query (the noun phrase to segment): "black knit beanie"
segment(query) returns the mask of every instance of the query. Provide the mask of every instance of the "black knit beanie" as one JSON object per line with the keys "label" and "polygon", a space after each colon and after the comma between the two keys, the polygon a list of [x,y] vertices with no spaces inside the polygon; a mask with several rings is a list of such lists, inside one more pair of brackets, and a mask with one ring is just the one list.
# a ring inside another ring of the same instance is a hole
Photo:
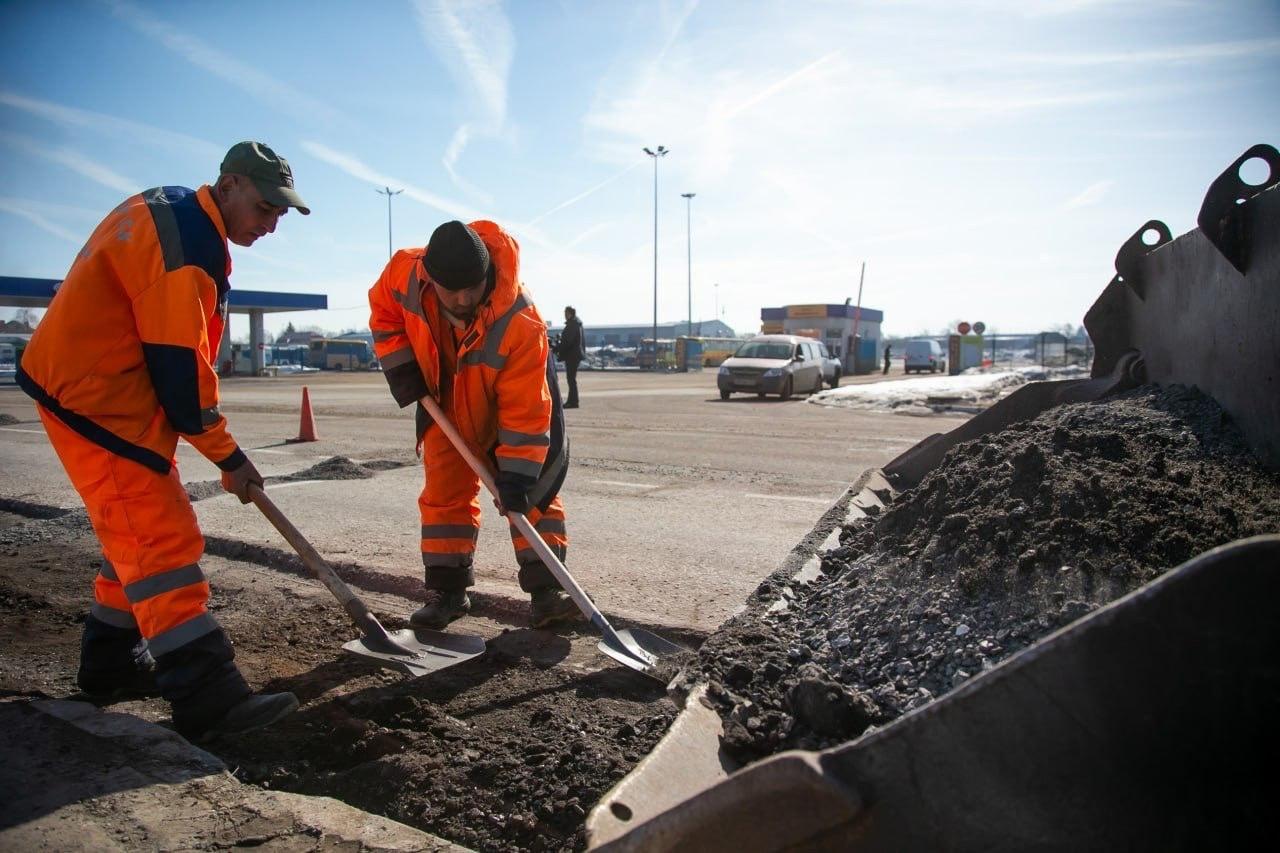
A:
{"label": "black knit beanie", "polygon": [[487,248],[476,232],[460,221],[453,220],[440,225],[430,237],[423,262],[424,268],[434,281],[447,290],[459,290],[471,287],[484,280],[489,267],[489,254]]}

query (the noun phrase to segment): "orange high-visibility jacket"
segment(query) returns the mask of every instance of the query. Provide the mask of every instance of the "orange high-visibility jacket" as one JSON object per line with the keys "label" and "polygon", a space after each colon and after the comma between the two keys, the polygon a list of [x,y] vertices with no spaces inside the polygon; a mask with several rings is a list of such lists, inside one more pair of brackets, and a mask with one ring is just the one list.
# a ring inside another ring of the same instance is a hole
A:
{"label": "orange high-visibility jacket", "polygon": [[230,471],[245,461],[218,408],[218,381],[214,366],[226,318],[230,266],[225,227],[208,185],[196,191],[176,186],[154,188],[128,198],[101,222],[77,257],[26,348],[16,379],[28,394],[76,432],[104,448],[167,475],[180,434],[221,469]]}
{"label": "orange high-visibility jacket", "polygon": [[518,246],[514,238],[493,222],[481,220],[469,224],[489,250],[491,266],[496,270],[488,295],[457,345],[455,376],[443,376],[440,342],[452,333],[421,263],[425,248],[397,251],[369,293],[374,346],[395,400],[404,408],[430,392],[449,415],[463,437],[476,452],[491,457],[500,472],[511,472],[538,484],[530,495],[535,505],[554,496],[567,466],[561,423],[553,430],[553,401],[548,379],[549,351],[546,326],[528,294],[519,284]]}

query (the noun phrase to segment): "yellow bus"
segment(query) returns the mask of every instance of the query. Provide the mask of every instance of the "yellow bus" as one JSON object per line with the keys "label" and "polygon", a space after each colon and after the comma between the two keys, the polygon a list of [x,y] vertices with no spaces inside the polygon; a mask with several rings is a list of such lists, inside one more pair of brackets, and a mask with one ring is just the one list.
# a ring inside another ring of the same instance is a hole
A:
{"label": "yellow bus", "polygon": [[686,366],[686,369],[697,369],[701,367],[716,367],[732,355],[741,344],[745,342],[745,338],[714,337],[708,336],[682,336],[677,339],[675,364]]}

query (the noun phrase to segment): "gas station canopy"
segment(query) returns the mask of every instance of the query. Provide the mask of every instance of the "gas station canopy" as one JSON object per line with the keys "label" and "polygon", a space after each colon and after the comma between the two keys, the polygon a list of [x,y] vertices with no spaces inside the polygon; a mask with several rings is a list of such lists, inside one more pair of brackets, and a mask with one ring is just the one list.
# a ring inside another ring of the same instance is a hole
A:
{"label": "gas station canopy", "polygon": [[[327,295],[243,290],[232,288],[229,292],[229,310],[234,313],[251,314],[255,312],[268,313],[327,309]],[[12,277],[0,277],[0,306],[11,307],[43,308],[48,306],[62,280]]]}
{"label": "gas station canopy", "polygon": [[[250,315],[250,351],[253,374],[257,375],[263,367],[262,352],[265,340],[263,317],[265,313],[291,312],[327,309],[328,297],[324,294],[312,294],[243,290],[232,288],[228,295],[228,312]],[[0,307],[46,308],[54,296],[61,280],[0,276]],[[220,352],[231,353],[230,322],[224,326]]]}

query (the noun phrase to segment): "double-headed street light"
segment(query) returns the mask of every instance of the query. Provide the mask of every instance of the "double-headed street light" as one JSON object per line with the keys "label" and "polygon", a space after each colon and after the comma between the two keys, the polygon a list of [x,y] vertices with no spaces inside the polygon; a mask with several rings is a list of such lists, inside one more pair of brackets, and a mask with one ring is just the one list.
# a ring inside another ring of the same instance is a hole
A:
{"label": "double-headed street light", "polygon": [[658,260],[658,192],[657,165],[658,159],[668,154],[670,150],[659,144],[655,150],[645,147],[644,152],[653,159],[654,165],[654,257],[653,314],[653,337],[654,357],[653,370],[658,370],[657,304]]}
{"label": "double-headed street light", "polygon": [[684,193],[680,195],[687,200],[687,235],[688,257],[687,261],[688,265],[688,296],[687,335],[693,337],[692,320],[692,304],[691,249],[691,200],[697,194],[693,193]]}
{"label": "double-headed street light", "polygon": [[376,192],[387,196],[388,202],[388,248],[389,260],[393,255],[392,243],[392,227],[391,196],[402,193],[403,189],[392,191],[388,186],[383,189],[375,189]]}

